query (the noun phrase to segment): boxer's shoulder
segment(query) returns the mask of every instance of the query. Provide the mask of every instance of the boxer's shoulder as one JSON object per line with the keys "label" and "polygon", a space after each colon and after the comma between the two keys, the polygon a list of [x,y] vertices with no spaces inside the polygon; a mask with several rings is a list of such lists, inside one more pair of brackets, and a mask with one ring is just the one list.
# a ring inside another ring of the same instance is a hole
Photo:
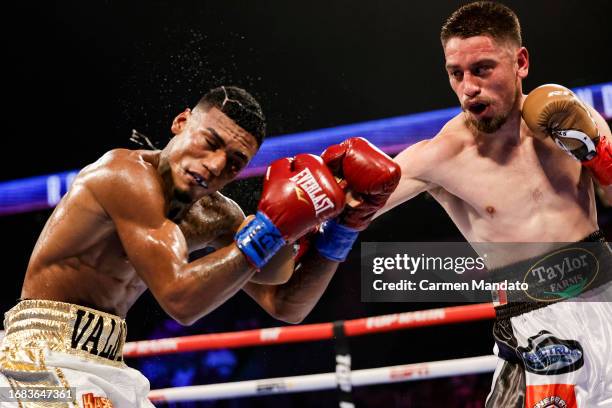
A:
{"label": "boxer's shoulder", "polygon": [[[79,185],[91,191],[101,205],[107,210],[112,207],[133,208],[154,207],[158,210],[163,210],[164,199],[161,180],[155,165],[155,159],[151,152],[123,149],[115,149],[106,153],[95,162],[84,168],[75,179],[74,184]],[[124,205],[128,203],[140,203],[140,206],[130,205]]]}
{"label": "boxer's shoulder", "polygon": [[142,177],[149,178],[155,178],[157,173],[155,164],[156,160],[154,152],[138,150],[118,149],[113,149],[106,153],[93,163],[83,168],[79,174],[80,178],[95,179],[113,177],[121,177],[129,179],[138,179]]}
{"label": "boxer's shoulder", "polygon": [[458,123],[454,120],[450,120],[433,138],[422,141],[417,147],[427,159],[427,161],[439,164],[448,162],[460,154],[473,143],[473,139],[470,134],[463,125]]}

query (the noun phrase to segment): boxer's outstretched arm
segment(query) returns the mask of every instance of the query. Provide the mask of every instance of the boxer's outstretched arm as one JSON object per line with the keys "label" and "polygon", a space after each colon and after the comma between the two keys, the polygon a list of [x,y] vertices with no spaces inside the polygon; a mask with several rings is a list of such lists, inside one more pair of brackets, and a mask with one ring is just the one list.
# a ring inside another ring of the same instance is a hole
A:
{"label": "boxer's outstretched arm", "polygon": [[393,160],[400,165],[401,171],[401,179],[398,186],[388,200],[385,206],[375,214],[375,218],[393,208],[434,187],[434,184],[427,180],[427,175],[434,161],[437,153],[437,143],[431,140],[424,140],[413,145],[398,154]]}

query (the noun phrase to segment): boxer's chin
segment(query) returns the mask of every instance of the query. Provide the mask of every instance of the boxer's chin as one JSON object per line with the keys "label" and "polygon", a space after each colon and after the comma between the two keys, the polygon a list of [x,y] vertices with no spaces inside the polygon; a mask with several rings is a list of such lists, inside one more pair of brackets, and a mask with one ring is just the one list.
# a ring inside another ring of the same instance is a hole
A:
{"label": "boxer's chin", "polygon": [[507,121],[507,115],[501,116],[501,115],[488,118],[475,118],[469,114],[465,114],[465,123],[467,127],[473,131],[477,131],[483,133],[493,133],[500,129]]}

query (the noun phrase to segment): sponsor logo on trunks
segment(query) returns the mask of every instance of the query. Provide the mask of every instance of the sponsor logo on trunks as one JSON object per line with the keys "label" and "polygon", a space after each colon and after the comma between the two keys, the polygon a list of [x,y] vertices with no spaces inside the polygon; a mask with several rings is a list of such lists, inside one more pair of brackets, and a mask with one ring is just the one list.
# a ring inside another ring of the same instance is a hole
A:
{"label": "sponsor logo on trunks", "polygon": [[577,341],[571,340],[562,340],[555,337],[548,331],[543,330],[535,336],[528,338],[528,347],[517,347],[517,351],[523,362],[527,371],[537,374],[546,375],[556,375],[575,371],[582,367],[584,363],[583,348]]}
{"label": "sponsor logo on trunks", "polygon": [[545,398],[534,405],[534,408],[566,408],[567,406],[567,402],[560,397],[558,396],[552,396],[548,397],[545,397]]}
{"label": "sponsor logo on trunks", "polygon": [[302,191],[306,193],[314,206],[317,217],[322,212],[329,209],[333,209],[334,207],[333,201],[324,193],[321,187],[311,172],[309,168],[306,168],[297,174],[289,179],[293,181],[297,184],[296,193],[299,199],[308,202],[303,196]]}
{"label": "sponsor logo on trunks", "polygon": [[108,398],[102,397],[97,397],[92,393],[82,394],[83,408],[113,408],[113,404]]}
{"label": "sponsor logo on trunks", "polygon": [[81,309],[77,309],[76,316],[73,321],[72,333],[70,343],[71,348],[77,350],[81,350],[97,356],[116,361],[122,361],[122,355],[121,350],[125,329],[124,324],[112,318]]}
{"label": "sponsor logo on trunks", "polygon": [[546,384],[537,386],[531,385],[527,386],[526,401],[525,407],[530,408],[578,408],[573,384]]}
{"label": "sponsor logo on trunks", "polygon": [[599,273],[599,261],[593,253],[583,248],[566,248],[550,253],[530,267],[523,278],[523,282],[528,284],[529,289],[525,290],[526,295],[536,301],[555,301],[574,297],[585,291],[593,282]]}

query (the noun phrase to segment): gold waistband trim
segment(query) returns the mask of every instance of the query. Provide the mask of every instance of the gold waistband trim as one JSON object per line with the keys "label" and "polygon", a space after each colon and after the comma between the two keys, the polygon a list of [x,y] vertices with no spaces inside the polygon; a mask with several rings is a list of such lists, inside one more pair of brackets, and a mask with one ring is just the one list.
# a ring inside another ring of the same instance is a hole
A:
{"label": "gold waistband trim", "polygon": [[44,350],[50,350],[79,356],[103,364],[124,365],[122,356],[127,330],[125,321],[117,316],[79,305],[47,300],[23,300],[5,314],[4,325],[6,334],[1,346],[2,356],[0,363],[3,369],[12,369],[27,368],[27,372],[33,369],[45,371]]}

